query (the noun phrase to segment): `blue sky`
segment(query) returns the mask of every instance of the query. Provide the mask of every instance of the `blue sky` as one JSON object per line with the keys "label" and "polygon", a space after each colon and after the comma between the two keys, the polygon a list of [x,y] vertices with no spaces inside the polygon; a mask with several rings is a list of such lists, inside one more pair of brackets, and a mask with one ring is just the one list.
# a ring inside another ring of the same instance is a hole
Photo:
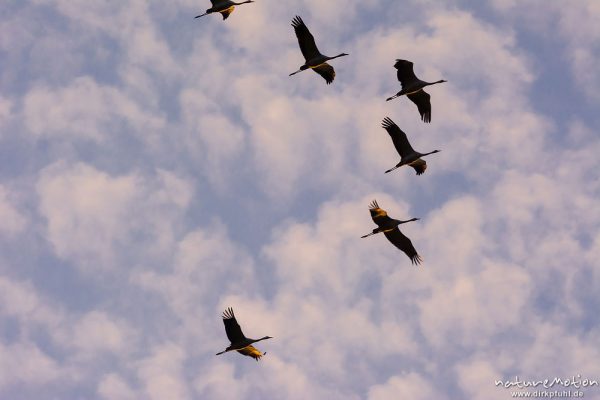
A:
{"label": "blue sky", "polygon": [[[260,1],[239,7],[224,23],[218,15],[192,19],[210,5],[208,1],[7,0],[0,9],[0,399],[178,399],[507,399],[509,391],[494,387],[494,380],[518,376],[535,379],[577,375],[599,379],[600,205],[599,161],[600,5],[594,1],[418,1]],[[403,229],[426,262],[419,269],[382,237],[359,238],[373,228],[367,205],[374,199],[395,218],[421,217]],[[411,59],[421,80],[449,80],[432,88],[432,124],[421,123],[415,106],[406,99],[384,102],[400,88],[393,67],[395,58]],[[302,16],[324,54],[350,53],[332,62],[338,74],[332,86],[310,71],[288,78],[303,62],[290,22],[294,15]],[[417,151],[443,150],[428,159],[428,171],[418,178],[410,168],[383,174],[399,160],[381,123],[387,115],[405,131]],[[274,336],[257,347],[269,354],[258,363],[236,354],[213,356],[228,344],[219,315],[231,305],[247,336]],[[600,389],[591,388],[584,398],[600,398]]]}

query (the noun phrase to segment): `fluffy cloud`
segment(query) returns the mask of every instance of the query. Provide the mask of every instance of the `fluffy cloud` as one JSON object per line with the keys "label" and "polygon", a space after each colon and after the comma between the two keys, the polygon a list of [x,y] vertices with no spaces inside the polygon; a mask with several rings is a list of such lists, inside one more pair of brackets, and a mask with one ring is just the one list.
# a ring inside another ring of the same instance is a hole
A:
{"label": "fluffy cloud", "polygon": [[401,377],[391,377],[386,384],[372,387],[369,391],[369,400],[382,400],[394,398],[427,399],[435,398],[440,399],[445,399],[444,395],[438,392],[432,388],[432,383],[428,382],[421,376],[415,373],[411,373]]}
{"label": "fluffy cloud", "polygon": [[13,106],[12,102],[10,100],[3,97],[0,97],[0,127],[4,127],[3,126],[8,120],[11,115],[12,108]]}
{"label": "fluffy cloud", "polygon": [[62,374],[56,362],[46,355],[34,344],[18,344],[6,346],[0,342],[0,391],[10,384],[32,385],[43,385],[56,379]]}
{"label": "fluffy cloud", "polygon": [[123,379],[117,375],[113,374],[107,374],[102,380],[98,386],[98,393],[101,398],[113,400],[132,400],[136,398],[135,393]]}
{"label": "fluffy cloud", "polygon": [[183,379],[183,363],[185,356],[183,349],[173,344],[166,344],[156,349],[150,357],[140,361],[138,376],[145,386],[145,391],[149,399],[162,399],[170,397],[181,399],[186,399],[190,398],[186,385]]}
{"label": "fluffy cloud", "polygon": [[98,268],[107,270],[114,269],[119,259],[118,252],[124,250],[132,241],[142,243],[153,242],[153,247],[144,250],[151,256],[172,245],[176,233],[174,224],[191,200],[191,187],[187,182],[166,171],[158,170],[154,178],[145,178],[138,174],[113,177],[88,165],[81,163],[70,165],[61,161],[44,169],[37,184],[37,189],[40,200],[40,212],[48,222],[47,236],[58,256],[75,261],[82,269]]}
{"label": "fluffy cloud", "polygon": [[71,139],[87,139],[100,142],[104,141],[106,136],[113,135],[115,131],[129,131],[128,127],[139,135],[150,135],[162,127],[164,123],[162,119],[140,108],[138,104],[117,89],[100,85],[94,80],[88,77],[82,77],[74,80],[68,87],[56,90],[44,87],[36,88],[29,92],[25,99],[24,110],[27,126],[33,134],[40,137],[65,136]]}
{"label": "fluffy cloud", "polygon": [[10,193],[8,189],[0,185],[0,220],[3,222],[0,225],[0,234],[8,235],[11,236],[16,234],[22,232],[26,225],[26,218],[16,207],[13,201],[9,201]]}
{"label": "fluffy cloud", "polygon": [[[525,22],[528,28],[541,35],[545,35],[549,24],[553,27],[550,34],[558,36],[563,43],[564,53],[558,53],[551,62],[556,63],[563,61],[568,61],[571,68],[571,78],[590,100],[596,105],[600,99],[596,88],[600,82],[599,63],[597,55],[599,50],[598,41],[600,37],[600,28],[594,23],[600,16],[600,7],[596,1],[582,1],[566,7],[559,3],[550,4],[546,2],[537,0],[525,4],[511,0],[496,0],[491,3],[500,10],[516,20]],[[566,81],[566,76],[561,78]]]}

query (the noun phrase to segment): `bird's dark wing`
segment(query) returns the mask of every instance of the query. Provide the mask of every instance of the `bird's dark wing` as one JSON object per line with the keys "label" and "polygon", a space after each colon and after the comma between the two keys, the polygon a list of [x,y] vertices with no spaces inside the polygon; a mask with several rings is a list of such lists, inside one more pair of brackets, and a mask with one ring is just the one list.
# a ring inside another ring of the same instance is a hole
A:
{"label": "bird's dark wing", "polygon": [[292,21],[292,25],[294,28],[299,44],[302,53],[306,61],[308,61],[320,55],[320,53],[317,47],[313,36],[308,29],[301,18],[302,17],[296,16]]}
{"label": "bird's dark wing", "polygon": [[221,0],[210,0],[213,7]]}
{"label": "bird's dark wing", "polygon": [[234,11],[235,7],[233,6],[230,7],[220,12],[223,18],[223,20],[226,20],[233,11]]}
{"label": "bird's dark wing", "polygon": [[398,79],[403,87],[407,86],[411,82],[417,81],[418,79],[414,73],[413,68],[413,63],[407,60],[403,60],[397,59],[394,66],[397,70],[397,75]]}
{"label": "bird's dark wing", "polygon": [[329,64],[328,63],[324,63],[312,69],[326,80],[327,84],[331,84],[333,81],[335,77],[335,71],[333,67]]}
{"label": "bird's dark wing", "polygon": [[250,345],[236,351],[240,352],[239,353],[253,358],[257,361],[266,353],[262,353],[252,345]]}
{"label": "bird's dark wing", "polygon": [[423,122],[428,123],[431,121],[431,110],[430,95],[423,90],[419,90],[419,91],[415,93],[409,94],[407,96],[411,101],[417,105],[420,114]]}
{"label": "bird's dark wing", "polygon": [[404,235],[398,228],[389,231],[385,231],[384,234],[389,241],[402,251],[411,259],[412,263],[417,265],[421,263],[423,259],[421,259],[409,238]]}
{"label": "bird's dark wing", "polygon": [[231,343],[237,343],[246,339],[242,331],[240,326],[237,321],[233,312],[232,308],[229,308],[224,311],[222,316],[225,327],[226,334]]}
{"label": "bird's dark wing", "polygon": [[387,116],[382,122],[382,127],[387,131],[390,136],[397,151],[402,158],[414,152],[414,150],[411,146],[409,142],[405,133]]}
{"label": "bird's dark wing", "polygon": [[385,225],[389,223],[391,219],[387,214],[387,212],[379,207],[375,199],[370,205],[369,208],[371,216],[374,222],[375,223],[379,226]]}
{"label": "bird's dark wing", "polygon": [[417,175],[420,175],[424,173],[427,167],[426,161],[420,158],[415,161],[409,164],[411,167],[415,169]]}

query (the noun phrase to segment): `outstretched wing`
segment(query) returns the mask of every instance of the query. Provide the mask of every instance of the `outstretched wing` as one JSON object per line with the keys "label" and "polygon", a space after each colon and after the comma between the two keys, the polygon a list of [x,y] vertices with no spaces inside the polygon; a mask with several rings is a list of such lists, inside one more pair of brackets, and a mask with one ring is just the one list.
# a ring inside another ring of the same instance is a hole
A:
{"label": "outstretched wing", "polygon": [[223,18],[223,20],[226,20],[233,11],[234,11],[235,7],[233,6],[230,7],[220,12]]}
{"label": "outstretched wing", "polygon": [[411,82],[418,80],[418,79],[414,73],[413,68],[413,63],[409,61],[405,60],[397,59],[394,66],[397,70],[397,77],[403,87],[407,86]]}
{"label": "outstretched wing", "polygon": [[302,17],[296,16],[292,21],[292,25],[294,28],[299,44],[302,53],[306,61],[308,61],[320,55],[320,53],[317,47],[313,36],[308,29],[301,18]]}
{"label": "outstretched wing", "polygon": [[229,308],[224,311],[222,316],[225,327],[225,330],[228,338],[231,343],[238,343],[246,339],[242,331],[240,326],[237,321],[233,312],[232,308]]}
{"label": "outstretched wing", "polygon": [[427,167],[426,161],[420,158],[409,164],[411,167],[415,169],[417,175],[420,175],[424,173]]}
{"label": "outstretched wing", "polygon": [[423,122],[428,123],[431,121],[431,110],[430,95],[423,90],[420,90],[414,93],[406,95],[411,101],[417,105],[420,114]]}
{"label": "outstretched wing", "polygon": [[389,231],[385,231],[384,234],[389,241],[393,244],[399,249],[403,251],[411,260],[412,264],[417,265],[421,263],[423,259],[421,259],[409,238],[404,235],[398,228]]}
{"label": "outstretched wing", "polygon": [[241,354],[254,358],[257,362],[264,355],[267,353],[262,353],[252,345],[250,345],[238,350],[237,351]]}
{"label": "outstretched wing", "polygon": [[391,219],[387,214],[387,212],[379,207],[377,202],[378,201],[374,200],[373,201],[369,206],[370,213],[373,220],[378,226],[380,226],[388,224],[391,220]]}
{"label": "outstretched wing", "polygon": [[335,71],[333,67],[329,64],[328,63],[325,63],[313,68],[312,69],[326,80],[327,84],[331,84],[333,81],[335,77]]}
{"label": "outstretched wing", "polygon": [[411,146],[408,140],[406,135],[389,117],[385,117],[382,123],[382,127],[387,131],[390,136],[397,151],[401,157],[405,157],[410,154],[415,152]]}

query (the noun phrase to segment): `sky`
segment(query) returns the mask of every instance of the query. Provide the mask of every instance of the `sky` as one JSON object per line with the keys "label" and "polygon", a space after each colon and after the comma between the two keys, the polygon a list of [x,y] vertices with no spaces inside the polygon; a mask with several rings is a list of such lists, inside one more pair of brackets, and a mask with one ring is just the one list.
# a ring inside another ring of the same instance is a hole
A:
{"label": "sky", "polygon": [[[420,400],[509,399],[511,390],[495,386],[494,380],[526,379],[537,380],[576,376],[600,380],[600,178],[600,23],[600,2],[593,0],[398,1],[394,0],[260,0],[240,7],[224,22],[218,14],[193,19],[211,5],[207,0],[3,0],[0,9],[0,399],[261,399]],[[384,101],[400,89],[393,66],[396,58],[412,60],[418,78],[449,81],[432,87],[432,124],[421,123],[416,107],[406,98]],[[333,61],[337,76],[331,86],[311,71],[288,77],[304,62],[290,23],[300,14],[326,55],[351,54]],[[425,261],[419,268],[380,235],[359,239],[374,228],[367,206],[374,199],[396,219],[421,218],[402,227]],[[384,175],[399,159],[380,121],[387,116],[398,123],[418,151],[443,150],[429,157],[427,173],[418,177],[408,167]],[[247,337],[274,336],[256,346],[268,354],[259,362],[235,353],[214,356],[228,345],[221,318],[224,308],[232,307]],[[600,399],[600,387],[586,388],[585,399]]]}

